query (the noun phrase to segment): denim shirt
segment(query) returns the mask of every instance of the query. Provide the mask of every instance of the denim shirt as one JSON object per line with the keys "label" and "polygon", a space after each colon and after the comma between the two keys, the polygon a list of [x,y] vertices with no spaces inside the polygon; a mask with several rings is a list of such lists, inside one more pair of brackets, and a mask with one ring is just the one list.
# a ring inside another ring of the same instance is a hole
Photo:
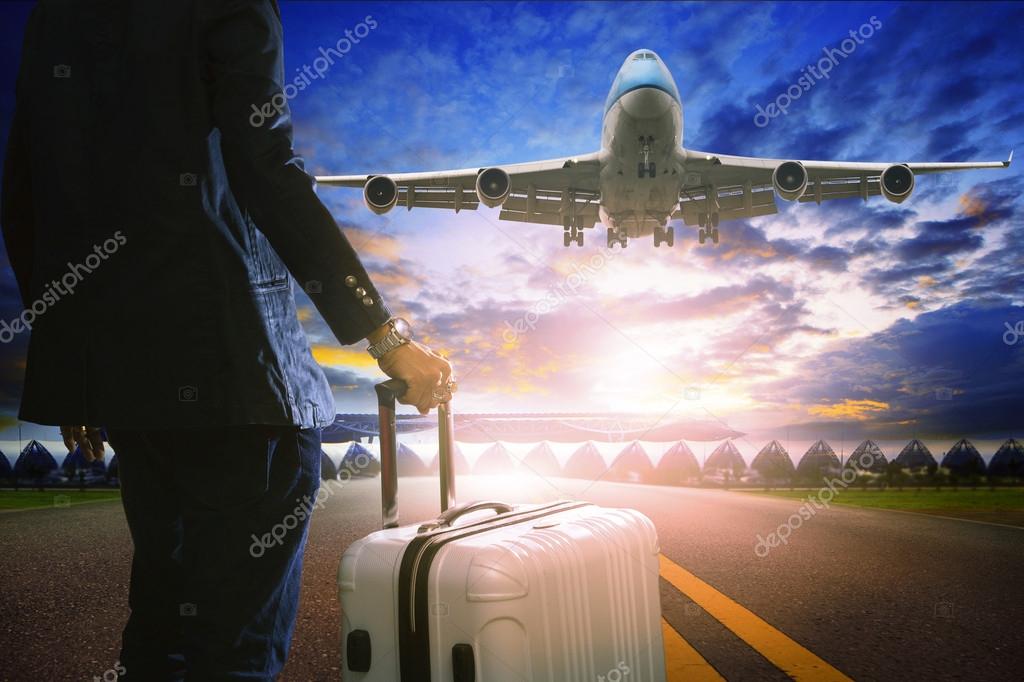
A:
{"label": "denim shirt", "polygon": [[[5,159],[0,222],[31,330],[20,418],[44,424],[82,424],[128,428],[261,424],[323,426],[334,421],[332,390],[313,357],[296,314],[293,283],[303,286],[339,342],[356,343],[391,316],[347,239],[315,193],[314,182],[293,149],[291,118],[284,92],[282,26],[273,0],[40,0],[28,22],[17,88],[17,102]],[[254,107],[271,113],[261,122],[253,118]]]}

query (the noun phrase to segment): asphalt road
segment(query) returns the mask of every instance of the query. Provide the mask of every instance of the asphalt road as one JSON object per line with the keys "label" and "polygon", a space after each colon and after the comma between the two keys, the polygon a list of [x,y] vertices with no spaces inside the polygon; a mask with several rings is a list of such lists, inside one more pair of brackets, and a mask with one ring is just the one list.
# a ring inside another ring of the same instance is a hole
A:
{"label": "asphalt road", "polygon": [[[702,585],[661,580],[664,618],[715,670],[727,680],[786,680],[785,650],[804,650],[854,680],[1017,680],[1024,665],[1024,592],[1019,588],[1024,561],[1024,530],[911,514],[833,506],[800,523],[783,545],[755,554],[757,536],[767,537],[796,512],[801,502],[740,493],[553,479],[543,481],[514,477],[468,477],[459,480],[459,499],[502,498],[518,502],[573,498],[639,509],[655,520],[667,562]],[[117,502],[0,514],[0,631],[3,639],[0,680],[91,680],[114,666],[125,608],[131,542]],[[336,491],[315,515],[308,547],[299,622],[284,680],[305,682],[338,679],[341,670],[335,573],[343,548],[379,525],[379,489],[377,480],[355,480]],[[435,516],[438,496],[433,479],[401,479],[399,508],[406,523]],[[766,630],[776,630],[789,644],[771,650],[759,636]],[[746,615],[734,618],[719,608],[727,602]],[[821,679],[822,675],[789,671],[800,679]]]}

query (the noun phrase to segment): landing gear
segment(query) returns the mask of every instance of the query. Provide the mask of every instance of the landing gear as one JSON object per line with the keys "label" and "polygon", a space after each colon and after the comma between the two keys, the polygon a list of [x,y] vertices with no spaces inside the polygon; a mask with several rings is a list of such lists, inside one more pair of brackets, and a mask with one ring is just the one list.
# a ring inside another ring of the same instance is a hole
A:
{"label": "landing gear", "polygon": [[656,227],[653,234],[654,238],[654,246],[659,248],[663,242],[670,247],[674,246],[674,226],[669,226],[665,228]]}
{"label": "landing gear", "polygon": [[577,227],[570,227],[565,228],[563,235],[563,243],[565,247],[569,247],[573,242],[579,247],[583,247],[583,233],[581,229]]}
{"label": "landing gear", "polygon": [[712,213],[700,213],[698,216],[698,223],[701,228],[698,233],[699,243],[703,245],[708,238],[715,244],[719,244],[719,232],[717,228],[719,221],[719,215],[716,211]]}
{"label": "landing gear", "polygon": [[708,226],[717,227],[719,224],[719,214],[717,212],[709,214],[703,213],[698,214],[698,223],[700,227],[704,227]]}
{"label": "landing gear", "polygon": [[628,244],[628,237],[625,230],[617,230],[613,228],[607,228],[607,244],[608,248],[612,248],[615,244],[619,244],[622,248],[626,248]]}
{"label": "landing gear", "polygon": [[570,205],[569,215],[563,217],[563,244],[567,249],[573,242],[579,247],[583,247],[583,231],[580,225],[580,220],[576,217],[575,206],[575,197],[569,197]]}
{"label": "landing gear", "polygon": [[638,140],[640,147],[640,152],[643,158],[638,164],[638,178],[643,178],[647,175],[651,178],[656,178],[656,164],[650,161],[651,145],[654,140],[653,136],[640,136]]}
{"label": "landing gear", "polygon": [[719,244],[719,233],[718,228],[708,227],[706,228],[701,228],[698,233],[699,243],[704,244],[709,237],[714,244]]}

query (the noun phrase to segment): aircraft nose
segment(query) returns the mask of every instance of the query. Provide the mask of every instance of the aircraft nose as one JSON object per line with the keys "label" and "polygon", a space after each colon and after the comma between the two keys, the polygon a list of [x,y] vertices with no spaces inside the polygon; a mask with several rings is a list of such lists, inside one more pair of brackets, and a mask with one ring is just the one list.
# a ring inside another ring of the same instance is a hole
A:
{"label": "aircraft nose", "polygon": [[652,118],[662,116],[671,106],[672,102],[671,97],[661,90],[654,87],[641,87],[625,94],[622,98],[622,106],[626,113],[635,118]]}

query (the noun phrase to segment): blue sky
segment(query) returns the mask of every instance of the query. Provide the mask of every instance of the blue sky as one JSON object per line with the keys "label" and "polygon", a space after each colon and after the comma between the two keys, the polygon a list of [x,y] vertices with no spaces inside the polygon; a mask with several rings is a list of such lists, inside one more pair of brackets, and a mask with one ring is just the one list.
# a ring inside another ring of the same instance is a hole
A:
{"label": "blue sky", "polygon": [[[502,222],[488,209],[456,215],[424,210],[374,216],[364,208],[359,191],[321,187],[320,195],[363,255],[393,308],[412,318],[421,335],[451,354],[460,376],[460,410],[479,411],[589,410],[642,412],[717,420],[748,434],[797,429],[820,438],[853,431],[889,438],[912,436],[1020,437],[1024,341],[1008,346],[1003,333],[1024,318],[1024,229],[1021,164],[1010,169],[918,178],[914,197],[899,206],[878,198],[794,206],[781,201],[778,215],[722,224],[719,247],[698,247],[695,231],[677,227],[676,248],[655,250],[646,240],[611,256],[593,235],[584,249],[563,250],[558,228]],[[1018,37],[1024,6],[1008,3],[863,4],[483,3],[284,3],[282,8],[289,73],[308,64],[369,16],[377,26],[292,101],[298,147],[314,173],[359,173],[457,168],[568,156],[598,149],[604,97],[623,59],[640,46],[657,51],[675,76],[683,99],[685,146],[714,152],[787,158],[885,161],[1003,159],[1012,147],[1024,148],[1024,50]],[[358,347],[341,348],[299,292],[302,319],[335,389],[339,411],[367,411],[373,404],[369,388],[379,375]],[[821,56],[874,17],[881,27],[766,127],[754,125],[755,105],[768,105]],[[0,5],[0,109],[4,138],[12,109],[12,84],[27,3]],[[566,284],[579,267],[600,263],[569,296],[560,298],[530,332],[510,344],[501,332]],[[21,340],[0,348],[0,409],[9,417],[16,409],[25,346]],[[20,311],[7,264],[0,276],[0,313],[8,320]]]}

